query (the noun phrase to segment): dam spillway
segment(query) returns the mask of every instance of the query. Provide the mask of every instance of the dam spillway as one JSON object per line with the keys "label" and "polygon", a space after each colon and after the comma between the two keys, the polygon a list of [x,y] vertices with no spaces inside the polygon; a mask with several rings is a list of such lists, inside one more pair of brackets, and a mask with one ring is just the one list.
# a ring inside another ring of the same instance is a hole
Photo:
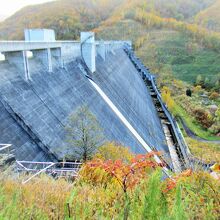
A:
{"label": "dam spillway", "polygon": [[[53,65],[52,72],[49,71],[47,65],[37,56],[28,58],[30,78],[28,81],[24,76],[24,68],[19,68],[15,63],[11,63],[6,59],[0,63],[0,104],[1,120],[0,127],[1,131],[0,140],[1,143],[9,143],[14,146],[17,160],[42,161],[62,160],[65,156],[74,154],[74,149],[67,144],[66,137],[66,132],[65,127],[68,123],[69,116],[74,113],[77,108],[82,105],[87,105],[92,113],[95,115],[100,125],[103,129],[106,141],[115,141],[129,147],[133,153],[145,153],[146,150],[106,103],[100,95],[85,76],[85,73],[93,79],[119,110],[123,114],[126,119],[149,146],[166,154],[168,158],[170,154],[161,122],[152,99],[146,86],[142,78],[124,50],[123,47],[124,42],[104,42],[104,56],[102,43],[96,43],[96,53],[93,54],[96,64],[94,73],[88,72],[82,61],[80,51],[80,42],[57,42],[57,46],[53,46],[58,52],[56,57],[52,56],[51,61]],[[47,46],[41,46],[40,50],[48,50]],[[37,50],[29,46],[28,50]],[[58,56],[62,53],[62,57]]]}

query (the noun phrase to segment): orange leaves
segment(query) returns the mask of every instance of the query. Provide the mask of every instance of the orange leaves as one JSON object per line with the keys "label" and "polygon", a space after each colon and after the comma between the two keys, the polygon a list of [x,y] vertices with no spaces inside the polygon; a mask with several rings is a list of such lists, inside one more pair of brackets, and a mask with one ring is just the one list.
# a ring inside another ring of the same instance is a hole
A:
{"label": "orange leaves", "polygon": [[130,163],[124,163],[122,160],[118,160],[114,161],[110,160],[104,161],[100,159],[95,159],[87,163],[85,166],[90,168],[91,172],[97,169],[100,169],[104,171],[109,176],[117,181],[122,188],[125,193],[126,193],[128,189],[132,189],[135,185],[139,183],[141,179],[145,178],[147,173],[147,170],[152,169],[154,169],[158,167],[162,167],[165,165],[163,164],[159,164],[155,162],[153,158],[155,155],[159,155],[159,153],[157,152],[153,152],[145,155],[136,155],[133,159],[132,158]]}
{"label": "orange leaves", "polygon": [[166,193],[173,189],[174,188],[175,188],[177,183],[180,178],[190,177],[193,173],[191,169],[189,169],[182,172],[182,173],[175,177],[171,179],[167,179],[166,183],[166,187],[164,191]]}
{"label": "orange leaves", "polygon": [[176,180],[172,179],[169,179],[166,183],[166,188],[162,191],[165,193],[169,192],[170,191],[176,187],[176,182],[177,184]]}
{"label": "orange leaves", "polygon": [[183,172],[182,172],[180,176],[183,177],[187,177],[191,176],[193,172],[191,171],[193,170],[189,169],[187,170]]}
{"label": "orange leaves", "polygon": [[210,167],[212,171],[216,172],[220,172],[220,165],[216,163],[217,164],[215,164],[211,167]]}

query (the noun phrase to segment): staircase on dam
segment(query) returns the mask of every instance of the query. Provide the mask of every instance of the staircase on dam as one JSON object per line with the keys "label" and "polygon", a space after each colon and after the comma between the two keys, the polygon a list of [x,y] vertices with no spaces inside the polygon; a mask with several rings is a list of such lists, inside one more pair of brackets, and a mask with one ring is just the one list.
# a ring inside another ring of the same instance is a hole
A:
{"label": "staircase on dam", "polygon": [[[0,52],[7,53],[4,60],[0,62],[0,127],[1,131],[0,142],[9,143],[14,146],[16,159],[20,161],[50,162],[62,161],[67,155],[77,159],[77,155],[74,154],[75,150],[67,141],[65,128],[68,124],[69,117],[74,113],[79,106],[86,105],[95,116],[103,130],[105,141],[115,141],[129,148],[133,152],[139,154],[146,153],[146,149],[121,119],[106,102],[88,78],[92,79],[120,113],[151,150],[161,151],[169,168],[177,172],[184,168],[187,157],[184,149],[171,125],[172,124],[164,111],[163,106],[159,106],[157,96],[151,80],[146,80],[146,76],[143,77],[141,68],[137,68],[129,48],[124,46],[126,42],[93,42],[89,41],[84,51],[80,42],[56,42],[49,44],[41,42],[38,49],[36,44],[32,44],[19,43],[19,48],[16,49],[16,43],[7,50],[5,42],[0,43]],[[28,79],[26,76],[26,69],[21,66],[24,59],[14,60],[10,56],[10,50],[26,50],[34,52],[31,57],[25,57],[25,62],[28,68]],[[87,64],[81,54],[86,54]],[[42,59],[39,54],[43,54],[47,57]],[[175,163],[171,160],[179,160]]]}

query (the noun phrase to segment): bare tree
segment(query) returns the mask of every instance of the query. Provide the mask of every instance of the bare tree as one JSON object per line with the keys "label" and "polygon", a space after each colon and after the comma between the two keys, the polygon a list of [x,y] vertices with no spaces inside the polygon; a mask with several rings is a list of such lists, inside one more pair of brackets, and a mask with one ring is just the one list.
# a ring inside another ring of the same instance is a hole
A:
{"label": "bare tree", "polygon": [[73,148],[77,148],[75,152],[79,157],[85,161],[87,161],[94,154],[97,149],[102,143],[104,139],[103,132],[96,118],[89,110],[87,106],[83,106],[78,108],[76,112],[72,115],[70,117],[68,126],[66,128],[68,134],[67,135],[67,140]]}

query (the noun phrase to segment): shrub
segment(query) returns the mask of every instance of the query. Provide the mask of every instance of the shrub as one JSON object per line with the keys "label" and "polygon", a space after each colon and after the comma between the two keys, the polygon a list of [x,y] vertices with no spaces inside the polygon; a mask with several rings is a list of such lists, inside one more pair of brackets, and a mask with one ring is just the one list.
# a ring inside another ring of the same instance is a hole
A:
{"label": "shrub", "polygon": [[202,87],[199,85],[198,85],[194,87],[193,90],[195,93],[199,93],[200,94],[202,90]]}
{"label": "shrub", "polygon": [[125,193],[126,193],[128,189],[133,188],[139,181],[145,177],[147,173],[158,167],[163,167],[163,164],[159,164],[154,160],[154,156],[160,153],[153,152],[146,155],[137,155],[131,159],[129,163],[124,162],[121,160],[116,160],[114,161],[110,160],[104,161],[100,159],[94,159],[85,164],[80,173],[80,177],[85,181],[89,182],[95,185],[99,184],[106,185],[110,182],[117,182],[122,188]]}
{"label": "shrub", "polygon": [[216,134],[220,133],[220,122],[216,121],[209,129],[210,132],[214,134]]}
{"label": "shrub", "polygon": [[115,142],[107,142],[102,146],[98,148],[97,152],[94,156],[93,159],[98,158],[104,160],[110,160],[114,161],[117,160],[121,160],[125,162],[129,162],[134,156],[127,147],[123,146],[120,145]]}
{"label": "shrub", "polygon": [[219,98],[219,94],[216,92],[212,92],[210,96],[208,97],[212,100],[217,100]]}
{"label": "shrub", "polygon": [[186,91],[186,95],[190,97],[192,96],[192,92],[191,89],[187,89]]}
{"label": "shrub", "polygon": [[[219,219],[220,214],[219,210],[220,200],[220,182],[212,178],[209,173],[203,172],[193,172],[188,170],[179,175],[175,176],[171,179],[164,180],[164,176],[160,169],[156,169],[152,168],[141,177],[137,183],[128,188],[127,195],[129,199],[126,199],[120,185],[115,182],[110,182],[106,185],[95,185],[93,182],[77,181],[72,184],[65,181],[54,181],[53,179],[42,177],[38,177],[31,183],[24,185],[20,184],[18,180],[0,180],[0,219],[10,219],[14,220],[21,219],[34,219],[38,220],[55,219],[126,219],[211,219],[215,220]],[[119,162],[112,162],[107,170],[102,169],[110,176],[111,179],[115,179],[114,175],[109,175],[113,173],[111,168],[116,167],[116,173],[120,175],[120,169],[117,167]],[[137,164],[143,164],[141,170],[144,166],[143,161],[147,162],[148,166],[152,159],[141,156],[139,156],[135,159],[138,160]],[[89,170],[94,173],[97,167],[93,169]],[[134,175],[139,175],[139,169]],[[102,161],[101,166],[107,162]],[[123,163],[118,167],[127,165]],[[131,172],[131,179],[133,179]]]}
{"label": "shrub", "polygon": [[169,110],[174,114],[175,114],[175,102],[171,95],[171,92],[169,88],[167,87],[163,87],[162,90],[162,94],[161,92],[162,99],[166,104]]}
{"label": "shrub", "polygon": [[198,122],[202,124],[203,127],[208,128],[213,124],[212,118],[211,118],[210,114],[203,109],[199,108],[196,108],[193,112],[194,116]]}

